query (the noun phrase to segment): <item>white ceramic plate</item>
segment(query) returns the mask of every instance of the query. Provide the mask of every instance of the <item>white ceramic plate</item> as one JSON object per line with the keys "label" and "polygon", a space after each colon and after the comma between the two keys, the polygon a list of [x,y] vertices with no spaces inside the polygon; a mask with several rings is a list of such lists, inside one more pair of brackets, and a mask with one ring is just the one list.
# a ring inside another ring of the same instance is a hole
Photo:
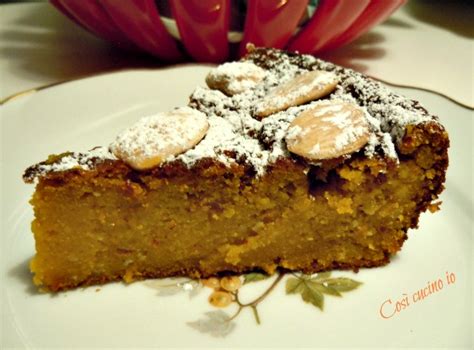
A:
{"label": "white ceramic plate", "polygon": [[[182,66],[154,71],[127,71],[70,82],[13,100],[0,107],[2,128],[2,227],[1,242],[2,326],[1,345],[8,347],[153,347],[342,347],[391,346],[395,347],[470,346],[472,342],[472,158],[473,116],[471,111],[462,108],[434,94],[412,90],[399,90],[411,97],[422,101],[431,112],[440,116],[451,136],[450,163],[441,211],[434,214],[426,213],[422,215],[419,229],[410,231],[409,238],[400,254],[387,267],[363,270],[356,274],[349,272],[334,272],[332,276],[343,276],[363,282],[360,287],[341,298],[326,295],[324,312],[302,301],[300,295],[285,295],[285,281],[281,282],[258,307],[262,325],[257,326],[251,310],[247,307],[234,321],[235,328],[226,336],[218,338],[198,331],[186,323],[203,318],[206,312],[216,311],[207,301],[211,289],[201,288],[192,299],[186,291],[170,296],[157,295],[163,292],[145,281],[128,285],[114,283],[99,288],[93,287],[53,295],[38,293],[32,283],[27,263],[34,254],[34,242],[29,229],[33,214],[28,202],[34,187],[23,183],[20,176],[26,167],[45,158],[49,154],[69,150],[86,150],[98,145],[107,145],[120,130],[142,116],[186,104],[190,92],[204,81],[204,77],[209,68],[205,66]],[[242,299],[249,300],[261,294],[271,281],[263,281],[246,285],[241,290]],[[443,288],[414,304],[412,295],[438,279],[442,280]],[[385,316],[391,316],[396,302],[407,295],[410,305],[386,320],[380,314],[381,305]],[[234,305],[221,310],[230,316],[236,310]],[[449,285],[446,280],[446,273],[456,280]]]}

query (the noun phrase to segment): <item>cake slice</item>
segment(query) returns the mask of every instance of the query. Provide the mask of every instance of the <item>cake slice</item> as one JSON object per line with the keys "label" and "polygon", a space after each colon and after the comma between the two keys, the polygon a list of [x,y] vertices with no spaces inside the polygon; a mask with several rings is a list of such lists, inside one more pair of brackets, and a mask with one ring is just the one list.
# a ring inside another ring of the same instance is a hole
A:
{"label": "cake slice", "polygon": [[46,291],[57,291],[104,282],[184,275],[199,278],[222,274],[261,271],[271,274],[278,269],[303,271],[309,273],[338,268],[356,269],[384,265],[403,245],[409,228],[416,228],[421,211],[438,208],[436,200],[443,187],[448,160],[449,139],[444,127],[418,103],[391,92],[384,86],[358,73],[306,55],[250,47],[248,53],[241,61],[224,64],[212,70],[206,78],[207,87],[199,87],[191,94],[188,106],[145,118],[121,133],[110,146],[95,148],[87,152],[55,155],[25,170],[24,181],[37,184],[31,201],[35,216],[32,226],[36,244],[36,255],[31,263],[35,284]]}

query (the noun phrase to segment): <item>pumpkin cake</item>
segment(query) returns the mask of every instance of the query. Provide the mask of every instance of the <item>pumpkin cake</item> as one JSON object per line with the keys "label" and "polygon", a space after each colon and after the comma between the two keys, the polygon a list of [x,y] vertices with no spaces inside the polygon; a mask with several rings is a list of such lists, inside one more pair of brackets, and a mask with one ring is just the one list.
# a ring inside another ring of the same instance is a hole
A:
{"label": "pumpkin cake", "polygon": [[129,282],[139,279],[182,275],[201,278],[222,274],[261,271],[271,274],[278,269],[303,271],[309,273],[338,268],[356,269],[385,265],[407,239],[407,229],[417,227],[420,212],[438,207],[436,200],[443,187],[448,161],[449,139],[444,127],[418,103],[391,92],[381,84],[354,71],[309,56],[275,50],[251,47],[242,61],[224,64],[212,70],[206,78],[207,87],[199,87],[192,93],[188,106],[144,118],[120,134],[109,147],[98,147],[83,153],[70,152],[51,156],[44,162],[32,166],[25,171],[24,180],[37,186],[31,202],[35,216],[32,226],[36,244],[36,255],[31,263],[35,284],[44,290],[55,291],[118,280]]}

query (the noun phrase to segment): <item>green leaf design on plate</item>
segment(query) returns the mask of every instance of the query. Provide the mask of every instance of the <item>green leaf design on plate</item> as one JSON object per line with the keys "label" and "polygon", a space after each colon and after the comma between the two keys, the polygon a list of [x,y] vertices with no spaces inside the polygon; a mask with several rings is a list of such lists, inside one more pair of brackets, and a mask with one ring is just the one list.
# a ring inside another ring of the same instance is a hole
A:
{"label": "green leaf design on plate", "polygon": [[262,280],[267,279],[269,276],[265,274],[261,273],[251,273],[244,275],[244,280],[243,284],[245,284]]}
{"label": "green leaf design on plate", "polygon": [[313,289],[315,289],[324,294],[332,295],[333,296],[342,297],[341,293],[336,289],[328,285],[326,285],[323,283],[318,282],[318,281],[311,280],[306,283],[310,284]]}
{"label": "green leaf design on plate", "polygon": [[325,272],[317,273],[316,276],[311,276],[311,279],[316,280],[324,280],[328,279],[331,275],[331,272],[329,271],[327,272]]}
{"label": "green leaf design on plate", "polygon": [[316,288],[316,284],[309,282],[305,282],[304,285],[305,287],[302,293],[301,292],[302,299],[306,302],[310,303],[317,307],[321,310],[323,310],[324,306],[324,295]]}
{"label": "green leaf design on plate", "polygon": [[314,305],[322,310],[324,303],[324,297],[322,293],[315,287],[316,283],[311,283],[311,280],[306,279],[298,277],[295,278],[291,277],[286,282],[286,294],[300,294],[303,300]]}
{"label": "green leaf design on plate", "polygon": [[302,279],[298,278],[288,278],[286,282],[286,293],[289,294],[301,293],[304,289],[304,282]]}
{"label": "green leaf design on plate", "polygon": [[344,277],[330,278],[331,274],[330,272],[323,272],[325,273],[320,273],[313,276],[303,274],[288,278],[286,282],[286,294],[300,294],[303,300],[317,307],[322,311],[324,307],[324,295],[329,295],[338,297],[342,296],[341,292],[347,292],[355,289],[363,283]]}
{"label": "green leaf design on plate", "polygon": [[346,292],[351,291],[355,289],[363,283],[351,279],[349,278],[341,277],[339,278],[335,278],[329,279],[325,282],[327,286],[332,288],[338,291],[339,292]]}

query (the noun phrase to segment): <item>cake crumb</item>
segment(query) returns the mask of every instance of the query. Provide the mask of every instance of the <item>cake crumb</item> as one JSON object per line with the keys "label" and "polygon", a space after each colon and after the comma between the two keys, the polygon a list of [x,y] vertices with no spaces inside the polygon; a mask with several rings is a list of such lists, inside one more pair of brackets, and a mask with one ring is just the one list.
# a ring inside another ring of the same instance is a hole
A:
{"label": "cake crumb", "polygon": [[442,203],[442,201],[436,201],[438,202],[434,202],[428,205],[428,210],[432,213],[434,213],[440,210],[440,207]]}

